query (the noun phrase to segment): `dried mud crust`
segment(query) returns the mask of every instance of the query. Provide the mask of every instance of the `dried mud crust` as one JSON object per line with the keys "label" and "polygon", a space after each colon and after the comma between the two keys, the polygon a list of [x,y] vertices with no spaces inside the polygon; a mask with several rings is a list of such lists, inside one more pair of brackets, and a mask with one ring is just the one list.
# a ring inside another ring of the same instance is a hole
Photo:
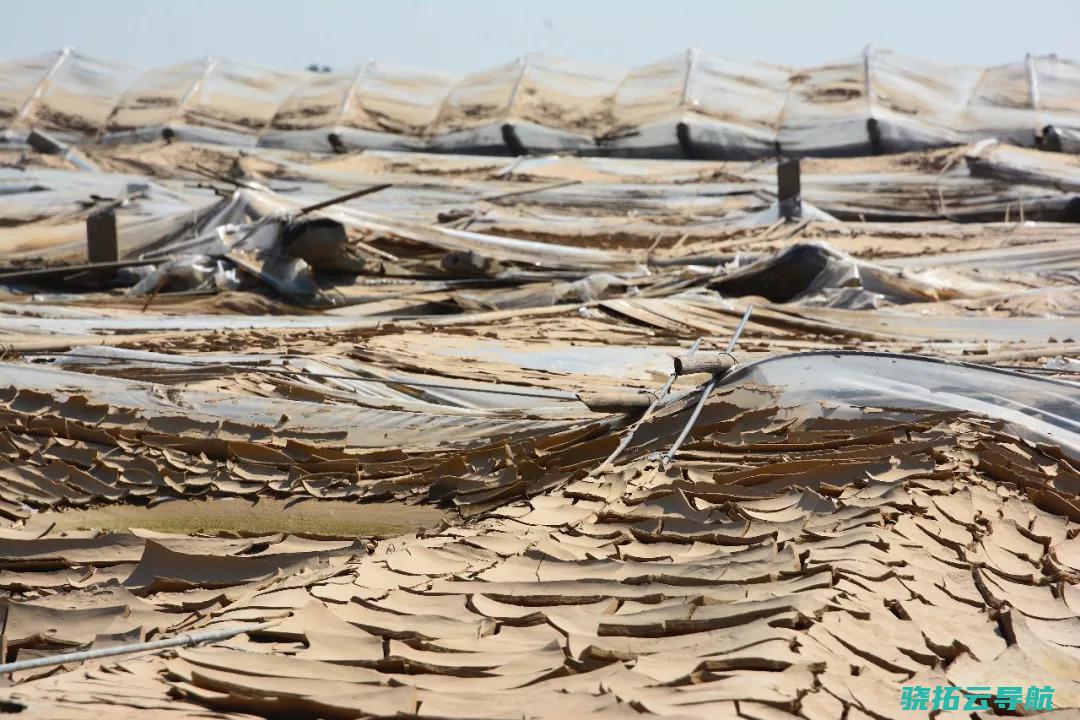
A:
{"label": "dried mud crust", "polygon": [[265,497],[253,501],[237,498],[220,497],[206,500],[177,500],[146,507],[125,504],[103,505],[87,509],[73,509],[35,513],[24,526],[26,530],[56,533],[99,529],[108,532],[117,532],[135,528],[158,532],[211,536],[254,536],[281,533],[317,538],[374,538],[400,535],[437,525],[446,514],[431,505],[411,505],[389,502],[358,503],[328,500],[283,500]]}
{"label": "dried mud crust", "polygon": [[[205,647],[55,671],[26,672],[4,695],[26,703],[30,717],[79,717],[96,707],[153,708],[163,716],[293,715],[297,717],[405,715],[512,717],[667,715],[683,717],[896,717],[902,684],[971,686],[1006,674],[1014,684],[1053,684],[1057,708],[1080,707],[1080,687],[1069,669],[1080,655],[1080,562],[1076,468],[1059,450],[1008,434],[998,422],[954,412],[873,411],[848,421],[787,415],[770,404],[766,391],[726,392],[710,403],[676,467],[662,470],[640,453],[669,441],[685,411],[655,418],[639,431],[635,459],[589,476],[611,446],[587,435],[571,436],[547,460],[564,478],[536,494],[429,530],[373,543],[272,536],[226,539],[143,532],[34,537],[26,531],[7,531],[0,541],[3,583],[9,598],[5,636],[9,655],[84,646],[113,638],[227,627],[246,621],[274,621],[275,626]],[[487,471],[489,497],[518,492]],[[430,477],[429,493],[447,484],[440,473]]]}

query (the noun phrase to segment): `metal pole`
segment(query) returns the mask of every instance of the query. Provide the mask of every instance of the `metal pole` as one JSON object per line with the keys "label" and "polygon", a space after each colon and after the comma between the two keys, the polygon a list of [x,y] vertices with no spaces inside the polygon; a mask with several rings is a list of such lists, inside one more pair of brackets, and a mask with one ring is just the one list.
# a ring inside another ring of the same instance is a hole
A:
{"label": "metal pole", "polygon": [[[699,399],[687,423],[673,445],[660,461],[665,465],[671,462],[678,450],[686,439],[701,413],[703,406],[719,380],[719,376],[713,375],[703,388]],[[725,352],[729,353],[733,351],[740,336],[753,310],[752,303],[747,308],[738,325],[732,338],[727,347]]]}
{"label": "metal pole", "polygon": [[338,196],[303,207],[298,210],[299,215],[307,214],[337,204],[378,192],[393,186],[391,183],[385,183],[364,188],[342,195]]}
{"label": "metal pole", "polygon": [[[591,472],[589,476],[594,476],[607,467],[624,452],[632,440],[636,432],[654,411],[659,404],[668,393],[677,377],[676,373],[673,371],[666,382],[657,392],[654,399],[639,419],[629,427],[619,444],[603,463]],[[699,348],[702,342],[699,337],[689,349],[686,356],[692,356]]]}
{"label": "metal pole", "polygon": [[742,316],[733,336],[725,350],[725,352],[729,354],[733,352],[740,337],[751,315],[754,308],[753,304],[750,304]]}
{"label": "metal pole", "polygon": [[6,674],[24,670],[60,665],[72,662],[82,662],[87,660],[150,651],[164,650],[172,647],[194,645],[205,642],[212,642],[230,638],[241,633],[266,629],[275,623],[265,622],[220,630],[216,630],[199,633],[187,633],[167,639],[61,654],[10,663],[0,664],[0,674]]}

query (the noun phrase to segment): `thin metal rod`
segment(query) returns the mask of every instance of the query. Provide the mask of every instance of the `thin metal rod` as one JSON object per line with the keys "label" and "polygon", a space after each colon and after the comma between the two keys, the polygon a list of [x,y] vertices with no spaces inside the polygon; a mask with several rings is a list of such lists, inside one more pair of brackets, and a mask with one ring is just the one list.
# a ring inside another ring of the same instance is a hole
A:
{"label": "thin metal rod", "polygon": [[[673,370],[664,385],[658,389],[653,400],[639,419],[629,426],[619,444],[602,464],[596,467],[589,475],[594,476],[609,466],[622,454],[632,441],[636,432],[652,414],[670,390],[678,375]],[[691,357],[699,349],[702,342],[700,337],[693,344],[686,355]]]}
{"label": "thin metal rod", "polygon": [[733,352],[742,333],[751,315],[754,305],[750,304],[742,316],[733,336],[725,350],[726,354]]}
{"label": "thin metal rod", "polygon": [[479,200],[487,202],[493,202],[513,197],[518,197],[529,194],[557,189],[579,184],[581,180],[569,180],[541,186],[522,189],[479,198]]}
{"label": "thin metal rod", "polygon": [[300,208],[298,214],[303,215],[337,204],[378,192],[393,186],[388,183],[368,187]]}
{"label": "thin metal rod", "polygon": [[[672,446],[662,459],[664,465],[670,463],[681,446],[685,441],[700,415],[704,405],[720,378],[714,374],[703,387],[699,399],[682,431]],[[731,340],[726,348],[726,352],[731,353],[734,349],[741,334],[751,315],[753,308],[752,303],[747,308]]]}
{"label": "thin metal rod", "polygon": [[165,639],[61,654],[15,662],[0,664],[0,674],[6,674],[24,670],[61,665],[71,662],[82,662],[87,660],[150,651],[160,651],[173,647],[195,645],[200,643],[217,641],[230,638],[241,633],[266,629],[275,623],[265,622],[226,629],[209,631],[201,633],[188,633]]}
{"label": "thin metal rod", "polygon": [[0,273],[0,282],[28,280],[44,277],[65,275],[88,271],[114,269],[151,265],[161,262],[160,260],[138,259],[96,263],[90,263],[23,270],[18,270]]}

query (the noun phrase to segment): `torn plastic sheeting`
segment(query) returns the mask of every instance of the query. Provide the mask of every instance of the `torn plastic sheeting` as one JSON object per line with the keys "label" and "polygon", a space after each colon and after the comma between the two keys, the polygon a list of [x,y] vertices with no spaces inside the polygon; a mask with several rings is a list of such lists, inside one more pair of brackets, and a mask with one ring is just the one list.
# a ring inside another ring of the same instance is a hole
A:
{"label": "torn plastic sheeting", "polygon": [[49,294],[36,294],[32,296],[32,303],[16,303],[0,302],[0,323],[7,319],[14,317],[32,317],[36,318],[47,317],[55,319],[90,319],[101,318],[102,314],[99,310],[92,308],[71,307],[53,303],[61,303],[69,300],[72,296],[51,293]]}
{"label": "torn plastic sheeting", "polygon": [[842,288],[860,288],[871,294],[896,303],[936,300],[963,295],[944,284],[931,282],[876,264],[858,260],[822,242],[808,242],[793,245],[710,283],[710,287],[726,295],[739,296],[757,295],[779,303],[807,301],[811,304],[828,305],[845,301],[864,304],[871,299],[863,295],[851,296],[833,292]]}
{"label": "torn plastic sheeting", "polygon": [[129,255],[135,257],[153,257],[181,252],[192,254],[221,255],[226,249],[226,240],[241,227],[247,226],[246,205],[236,192],[225,198],[219,199],[216,204],[197,216],[196,222],[181,235],[174,234],[162,237],[133,251]]}
{"label": "torn plastic sheeting", "polygon": [[870,292],[859,287],[842,287],[840,288],[826,288],[800,300],[798,304],[810,307],[819,307],[840,308],[852,310],[870,310],[878,308],[886,302],[887,298],[883,294]]}
{"label": "torn plastic sheeting", "polygon": [[[366,398],[377,398],[395,402],[403,409],[432,410],[433,406],[450,407],[466,410],[493,411],[510,409],[527,410],[533,414],[553,411],[566,415],[566,392],[541,388],[527,388],[455,378],[450,380],[443,376],[389,371],[376,365],[363,364],[340,358],[335,359],[336,367],[308,358],[289,358],[290,367],[299,368],[310,375],[297,377],[298,381],[306,380],[320,383]],[[500,390],[527,392],[528,396],[509,394]],[[320,378],[319,374],[336,376]],[[344,375],[356,375],[350,378]]]}
{"label": "torn plastic sheeting", "polygon": [[[1045,310],[1035,317],[1026,316],[1010,317],[986,315],[937,315],[906,311],[904,306],[894,306],[882,312],[867,313],[848,308],[787,304],[762,304],[759,309],[766,310],[782,329],[785,325],[785,315],[831,327],[840,332],[849,332],[889,340],[943,341],[976,344],[983,349],[987,340],[1005,343],[1011,342],[1047,343],[1053,340],[1068,340],[1076,335],[1076,319],[1064,313],[1065,317],[1046,316]],[[679,300],[714,311],[731,312],[737,309],[733,302],[708,291],[691,290],[672,296],[668,300]]]}
{"label": "torn plastic sheeting", "polygon": [[830,401],[865,407],[963,410],[1002,420],[1027,437],[1059,445],[1080,460],[1080,384],[981,366],[917,356],[882,353],[816,351],[768,358],[735,368],[723,383],[750,382],[780,388],[780,404],[797,405]]}
{"label": "torn plastic sheeting", "polygon": [[274,354],[246,354],[200,353],[196,355],[175,355],[152,351],[96,345],[75,346],[68,351],[52,356],[54,365],[59,366],[93,364],[129,363],[138,365],[167,368],[176,367],[177,361],[189,366],[232,364],[249,364],[253,366],[263,365],[282,361],[285,356]]}
{"label": "torn plastic sheeting", "polygon": [[[117,215],[121,257],[130,258],[147,248],[191,232],[202,225],[199,221],[213,215],[222,200],[208,191],[187,188],[179,184],[128,174],[96,173],[35,169],[27,172],[0,169],[0,188],[20,190],[11,194],[0,190],[0,215],[7,219],[12,226],[0,228],[0,255],[9,260],[19,258],[85,257],[86,247],[85,219],[93,207],[89,201],[95,196],[102,198],[120,198],[138,191],[138,196],[129,199]],[[35,222],[49,216],[49,223]]]}
{"label": "torn plastic sheeting", "polygon": [[945,219],[963,223],[982,222],[991,223],[1006,220],[1007,209],[1012,220],[1019,219],[1019,206],[1023,204],[1026,220],[1045,222],[1073,222],[1080,218],[1076,194],[1054,187],[1015,183],[1005,185],[1001,182],[962,175],[919,174],[909,175],[878,173],[809,177],[804,179],[802,196],[827,209],[838,218],[851,221],[910,221]]}
{"label": "torn plastic sheeting", "polygon": [[[537,387],[528,389],[528,396],[506,394],[503,389],[521,390],[520,386],[508,388],[500,383],[487,383],[461,379],[447,380],[444,376],[384,371],[379,368],[343,358],[335,358],[332,365],[318,359],[272,354],[246,354],[204,353],[197,355],[179,355],[106,346],[76,346],[67,352],[50,356],[53,367],[74,368],[81,366],[123,366],[172,370],[187,367],[191,368],[228,366],[294,373],[296,382],[312,382],[333,389],[339,389],[362,398],[392,401],[404,409],[419,411],[431,410],[433,405],[482,410],[520,409],[532,412],[557,411],[566,414],[566,393]],[[394,387],[395,379],[406,384],[417,381],[436,385],[443,383],[456,387],[412,387],[408,393]],[[545,408],[537,407],[538,400],[550,404]]]}
{"label": "torn plastic sheeting", "polygon": [[375,327],[379,320],[357,320],[349,318],[320,315],[241,316],[192,314],[174,316],[158,315],[79,317],[48,318],[26,317],[0,318],[0,332],[16,334],[20,333],[54,335],[111,335],[119,332],[128,333],[174,331],[259,330],[333,330]]}
{"label": "torn plastic sheeting", "polygon": [[770,310],[835,326],[839,329],[853,329],[899,339],[903,338],[976,344],[984,350],[986,341],[1002,342],[1048,343],[1055,339],[1067,340],[1074,336],[1078,337],[1075,318],[1061,317],[1020,317],[905,314],[902,306],[892,308],[887,312],[868,313],[858,312],[856,308],[797,306],[792,305],[774,306]]}
{"label": "torn plastic sheeting", "polygon": [[568,282],[561,281],[531,282],[505,289],[469,290],[460,290],[453,292],[454,301],[465,309],[500,310],[552,306],[565,303],[588,302],[611,297],[618,297],[633,291],[626,281],[608,273],[593,273],[579,280]]}
{"label": "torn plastic sheeting", "polygon": [[[320,215],[332,218],[348,226],[383,235],[395,236],[444,251],[469,251],[493,259],[554,268],[577,269],[585,267],[637,266],[636,262],[625,256],[610,252],[501,237],[410,222],[365,212],[343,206],[332,206],[319,211]],[[247,188],[241,191],[254,211],[260,215],[288,213],[296,213],[303,205],[266,189]]]}
{"label": "torn plastic sheeting", "polygon": [[277,291],[297,302],[306,303],[318,296],[320,291],[314,280],[310,266],[300,258],[290,258],[274,256],[264,257],[251,256],[238,251],[232,251],[225,256],[243,271],[258,278]]}
{"label": "torn plastic sheeting", "polygon": [[273,427],[274,434],[283,436],[292,433],[338,434],[349,446],[375,448],[410,446],[428,448],[489,443],[497,438],[559,432],[580,421],[540,419],[520,416],[508,418],[497,415],[466,417],[450,408],[444,413],[434,406],[427,412],[411,412],[394,409],[378,409],[277,398],[268,398],[177,388],[166,395],[157,384],[12,363],[0,363],[0,377],[16,388],[51,394],[60,402],[69,397],[81,396],[91,403],[135,410],[147,421],[157,418],[159,431],[176,421],[181,426],[191,422],[231,422],[257,433]]}
{"label": "torn plastic sheeting", "polygon": [[1040,152],[1002,144],[994,140],[977,143],[964,158],[973,176],[989,177],[1011,184],[1021,183],[1050,186],[1056,189],[1080,192],[1080,178],[1077,174],[1078,167],[1076,159],[1065,154]]}
{"label": "torn plastic sheeting", "polygon": [[1059,370],[1071,372],[1080,372],[1080,360],[1073,358],[1068,358],[1058,355],[1044,363],[1043,368],[1053,370]]}
{"label": "torn plastic sheeting", "polygon": [[1058,272],[1080,272],[1080,239],[1065,239],[1029,245],[918,256],[888,260],[889,265],[900,268],[919,268],[944,266],[989,269],[1011,272],[1049,273]]}
{"label": "torn plastic sheeting", "polygon": [[1080,129],[1076,128],[1062,127],[1055,125],[1048,125],[1043,129],[1042,150],[1073,155],[1080,154]]}
{"label": "torn plastic sheeting", "polygon": [[[714,224],[719,227],[750,227],[770,225],[780,220],[786,220],[777,201],[762,210],[739,213],[733,213],[729,216],[718,218]],[[804,221],[838,222],[837,218],[817,206],[807,202],[804,198],[801,204],[802,213],[800,218]]]}
{"label": "torn plastic sheeting", "polygon": [[344,226],[336,221],[324,218],[315,217],[297,220],[287,224],[284,233],[284,250],[289,256],[301,259],[316,271],[350,273],[360,273],[371,270],[368,262],[352,251]]}
{"label": "torn plastic sheeting", "polygon": [[556,303],[594,301],[613,294],[620,294],[627,289],[627,282],[609,273],[593,273],[581,279],[568,283],[560,289],[561,293],[556,298]]}
{"label": "torn plastic sheeting", "polygon": [[156,292],[168,285],[171,291],[205,289],[211,288],[221,291],[234,290],[241,286],[235,270],[219,260],[203,255],[183,255],[166,261],[156,267],[127,291],[131,295],[142,295]]}
{"label": "torn plastic sheeting", "polygon": [[144,176],[122,173],[92,173],[76,170],[63,170],[37,167],[29,169],[0,168],[0,199],[5,217],[17,218],[21,212],[41,215],[43,206],[49,208],[49,215],[87,211],[92,195],[104,199],[131,196],[130,205],[144,211],[155,211],[158,206],[172,210],[185,210],[189,213],[202,208],[202,203],[196,206],[195,199],[217,203],[220,199],[210,191],[184,187],[166,180],[150,179]]}
{"label": "torn plastic sheeting", "polygon": [[[284,223],[266,215],[253,224],[223,224],[209,228],[207,233],[184,240],[173,237],[158,243],[140,254],[170,256],[129,290],[129,294],[140,295],[155,292],[168,283],[170,291],[214,288],[218,290],[234,290],[241,286],[237,267],[286,296],[305,303],[319,293],[309,266],[302,257],[288,257],[284,240]],[[239,207],[235,201],[222,204],[213,216],[213,220],[222,220],[235,215]],[[185,254],[174,255],[180,249],[188,250]],[[191,252],[195,248],[203,249],[202,253]]]}
{"label": "torn plastic sheeting", "polygon": [[[219,290],[235,289],[241,284],[236,272],[237,268],[265,283],[278,292],[298,302],[308,302],[320,293],[309,266],[302,257],[289,257],[285,243],[285,221],[273,215],[266,215],[253,222],[240,225],[226,224],[214,228],[209,235],[190,240],[159,245],[154,254],[166,253],[178,247],[196,245],[207,249],[208,254],[222,256],[235,268],[228,266],[220,260],[205,256],[185,256],[181,262],[170,261],[160,267],[173,278],[183,281],[196,288],[212,281]],[[145,278],[134,293],[152,292],[162,278],[158,277],[152,282]],[[234,214],[239,204],[231,201],[222,210],[227,215]]]}
{"label": "torn plastic sheeting", "polygon": [[671,353],[664,350],[648,347],[568,346],[551,345],[539,348],[512,347],[494,340],[482,340],[474,337],[465,348],[433,345],[427,350],[442,355],[460,357],[471,357],[483,360],[503,362],[523,368],[542,370],[553,373],[588,374],[617,378],[651,378],[650,372],[667,375],[671,367]]}
{"label": "torn plastic sheeting", "polygon": [[848,261],[841,253],[824,244],[816,243],[800,243],[784,249],[771,256],[757,260],[744,268],[740,268],[710,283],[710,287],[724,295],[740,297],[750,295],[762,296],[773,302],[785,303],[827,288],[861,287],[861,280],[856,263]]}

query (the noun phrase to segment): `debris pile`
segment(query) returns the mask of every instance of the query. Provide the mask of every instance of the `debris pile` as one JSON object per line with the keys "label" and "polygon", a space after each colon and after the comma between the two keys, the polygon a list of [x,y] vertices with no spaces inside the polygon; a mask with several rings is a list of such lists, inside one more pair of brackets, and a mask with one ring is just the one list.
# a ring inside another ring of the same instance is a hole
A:
{"label": "debris pile", "polygon": [[[793,76],[787,69],[753,66],[744,75],[764,111],[730,118],[698,97],[737,102],[733,65],[699,53],[621,75],[534,58],[456,83],[435,74],[409,74],[409,97],[379,98],[397,71],[373,64],[350,76],[261,78],[215,60],[124,79],[125,68],[99,67],[116,89],[82,105],[89,119],[65,151],[15,137],[0,154],[0,711],[41,718],[159,717],[740,718],[744,720],[902,718],[904,687],[1052,686],[1052,708],[1080,713],[1080,166],[1075,157],[1003,132],[998,143],[957,132],[929,137],[920,123],[878,125],[880,148],[846,139],[823,151],[804,124],[828,104],[838,125],[849,103],[904,115],[887,101],[893,54],[871,50],[855,62]],[[391,506],[442,520],[388,533],[252,532],[73,526],[84,510],[176,511],[220,500],[319,508],[332,502]],[[58,104],[86,58],[72,53],[33,65],[52,73],[49,87],[16,120],[48,135],[78,123]],[[981,111],[999,70],[935,86],[972,128],[1031,114]],[[695,157],[675,160],[560,155],[505,157],[508,142],[533,151],[558,134],[563,150],[600,135],[629,154]],[[745,138],[725,162],[698,152],[704,118]],[[1012,712],[992,687],[989,707],[935,716],[981,718]],[[777,163],[775,134],[802,154],[853,155]],[[229,81],[260,88],[240,98],[200,89]],[[580,83],[549,105],[548,91]],[[667,85],[683,76],[682,100]]]}

